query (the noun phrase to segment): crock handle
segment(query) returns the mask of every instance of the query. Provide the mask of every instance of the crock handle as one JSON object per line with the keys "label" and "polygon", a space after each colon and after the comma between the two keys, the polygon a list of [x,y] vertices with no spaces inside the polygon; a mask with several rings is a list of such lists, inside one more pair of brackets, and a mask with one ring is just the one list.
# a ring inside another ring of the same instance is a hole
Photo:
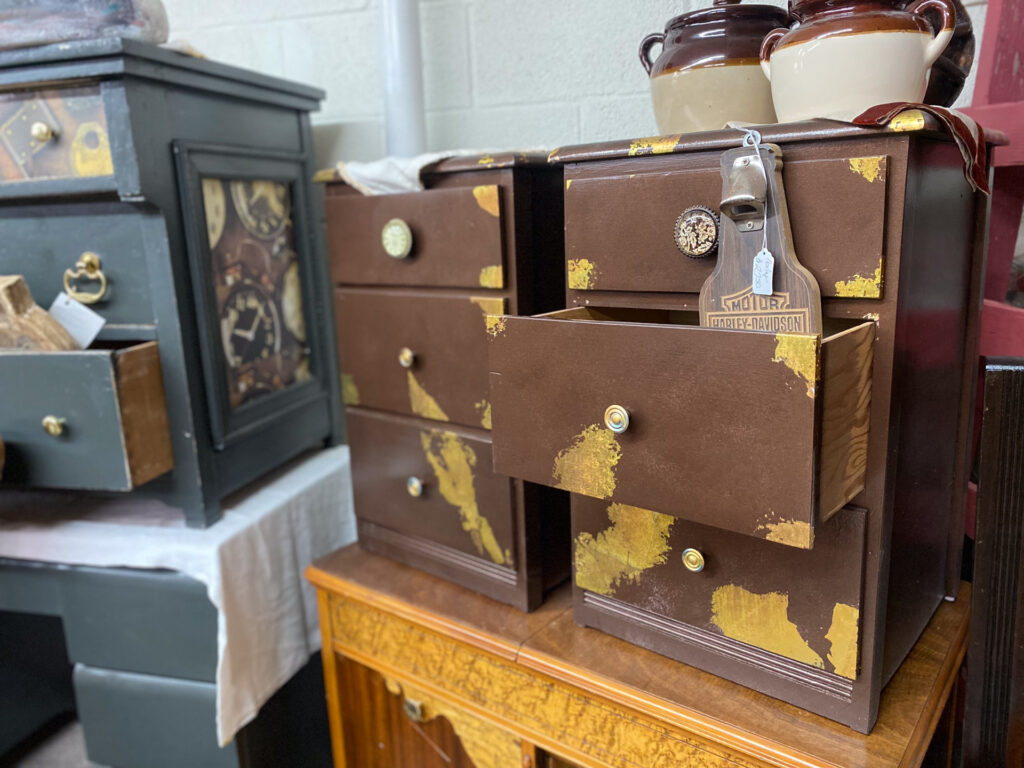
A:
{"label": "crock handle", "polygon": [[650,57],[650,50],[655,44],[664,44],[665,35],[662,33],[653,33],[646,36],[640,44],[639,53],[640,60],[647,74],[650,75],[654,64]]}
{"label": "crock handle", "polygon": [[[787,28],[782,27],[771,30],[764,38],[760,50],[760,62],[762,70],[770,82],[771,79],[770,60],[772,53],[779,42],[784,36],[791,31]],[[925,0],[926,2],[931,0]]]}
{"label": "crock handle", "polygon": [[956,19],[956,10],[952,0],[916,0],[905,8],[905,11],[922,17],[926,11],[935,11],[941,16],[942,20],[941,28],[925,48],[925,64],[929,67],[937,60],[947,46],[953,35]]}

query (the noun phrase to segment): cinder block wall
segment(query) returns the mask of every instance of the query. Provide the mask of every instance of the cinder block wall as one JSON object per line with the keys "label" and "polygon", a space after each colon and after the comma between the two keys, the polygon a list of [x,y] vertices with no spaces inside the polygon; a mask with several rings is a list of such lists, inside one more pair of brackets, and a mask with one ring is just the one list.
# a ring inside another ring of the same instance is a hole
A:
{"label": "cinder block wall", "polygon": [[[549,148],[570,143],[652,135],[656,129],[649,101],[648,81],[635,52],[644,34],[661,29],[671,16],[711,4],[711,0],[420,0],[423,67],[429,148]],[[379,0],[164,0],[170,18],[172,39],[185,40],[213,59],[316,85],[329,94],[316,118],[319,161],[323,166],[337,159],[373,159],[385,153],[382,113],[382,67],[379,34]],[[979,41],[984,27],[986,0],[966,0]],[[973,77],[960,101],[969,105]],[[785,0],[766,0],[780,6]]]}

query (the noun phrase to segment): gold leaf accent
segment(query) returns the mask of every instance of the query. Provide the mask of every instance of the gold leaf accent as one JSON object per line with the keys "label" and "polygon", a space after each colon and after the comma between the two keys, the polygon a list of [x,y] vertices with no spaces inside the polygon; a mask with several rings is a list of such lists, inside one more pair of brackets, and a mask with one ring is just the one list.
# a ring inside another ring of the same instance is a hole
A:
{"label": "gold leaf accent", "polygon": [[587,259],[570,259],[567,264],[568,278],[568,285],[570,289],[577,290],[589,290],[593,288],[596,268],[594,264]]}
{"label": "gold leaf accent", "polygon": [[851,679],[856,679],[858,654],[858,638],[859,610],[852,606],[838,602],[834,607],[831,626],[825,637],[831,643],[831,648],[828,654],[828,660],[832,664],[835,674]]}
{"label": "gold leaf accent", "polygon": [[341,386],[343,402],[347,405],[354,406],[358,406],[360,402],[360,395],[352,374],[346,373],[341,373]]}
{"label": "gold leaf accent", "polygon": [[858,274],[846,281],[838,281],[834,284],[837,297],[852,298],[879,298],[881,294],[883,263],[880,259],[879,265],[875,271],[873,277],[865,277]]}
{"label": "gold leaf accent", "polygon": [[614,469],[621,457],[621,450],[614,433],[598,423],[588,427],[577,436],[571,446],[562,450],[554,460],[553,475],[558,488],[593,497],[606,499],[612,497],[616,484]]}
{"label": "gold leaf accent", "polygon": [[487,333],[492,337],[496,337],[503,334],[506,329],[506,317],[499,315],[488,315],[485,320]]}
{"label": "gold leaf accent", "polygon": [[807,396],[814,399],[817,381],[819,376],[819,361],[820,337],[817,336],[781,333],[776,335],[776,348],[772,362],[782,362],[794,373],[806,382]]}
{"label": "gold leaf accent", "polygon": [[666,561],[669,548],[668,539],[675,517],[619,503],[613,503],[608,508],[608,517],[612,526],[594,536],[587,532],[580,533],[576,541],[574,563],[575,582],[580,588],[603,595],[612,595],[620,584],[626,581],[636,583],[643,572]]}
{"label": "gold leaf accent", "polygon": [[771,522],[760,526],[758,530],[767,531],[766,540],[803,549],[812,549],[814,538],[814,530],[808,521],[789,521]]}
{"label": "gold leaf accent", "polygon": [[474,405],[480,416],[481,424],[484,428],[489,430],[492,429],[492,420],[491,405],[487,399],[484,399]]}
{"label": "gold leaf accent", "polygon": [[682,135],[668,135],[670,136],[651,137],[639,139],[632,141],[628,153],[630,157],[671,153],[680,142]]}
{"label": "gold leaf accent", "polygon": [[485,155],[477,160],[478,165],[489,165],[495,163],[495,158],[490,155]]}
{"label": "gold leaf accent", "polygon": [[886,156],[852,158],[849,160],[850,170],[866,179],[869,183],[874,181],[880,177],[884,179],[883,164],[886,160]]}
{"label": "gold leaf accent", "polygon": [[502,288],[504,284],[503,277],[503,270],[501,265],[494,265],[481,268],[479,278],[479,283],[481,287],[498,289]]}
{"label": "gold leaf accent", "polygon": [[788,617],[789,595],[776,592],[758,594],[736,585],[725,585],[715,590],[712,596],[712,621],[727,637],[819,668],[824,668],[824,661],[808,644],[801,635],[798,628]]}
{"label": "gold leaf accent", "polygon": [[496,297],[471,297],[470,301],[475,304],[483,311],[485,315],[500,315],[504,313],[505,309],[505,299]]}
{"label": "gold leaf accent", "polygon": [[441,421],[449,421],[449,418],[436,401],[420,384],[412,371],[407,371],[410,402],[410,406],[413,413],[423,418]]}
{"label": "gold leaf accent", "polygon": [[863,319],[870,320],[875,322],[879,322],[880,317],[879,313],[867,313],[863,315]]}
{"label": "gold leaf accent", "polygon": [[498,187],[495,185],[483,185],[474,187],[473,194],[479,207],[494,217],[499,217],[499,204]]}
{"label": "gold leaf accent", "polygon": [[421,442],[424,453],[438,480],[440,494],[450,504],[458,509],[464,530],[468,533],[480,554],[486,553],[497,565],[505,564],[507,558],[497,541],[489,522],[479,511],[474,488],[474,471],[477,461],[475,452],[457,435],[451,432],[434,431],[421,433]]}
{"label": "gold leaf accent", "polygon": [[922,130],[925,126],[925,117],[921,110],[914,109],[902,112],[891,119],[889,123],[889,128],[894,131],[901,132],[908,132]]}
{"label": "gold leaf accent", "polygon": [[565,188],[567,192],[570,188],[573,180],[572,179],[568,179],[565,183]]}

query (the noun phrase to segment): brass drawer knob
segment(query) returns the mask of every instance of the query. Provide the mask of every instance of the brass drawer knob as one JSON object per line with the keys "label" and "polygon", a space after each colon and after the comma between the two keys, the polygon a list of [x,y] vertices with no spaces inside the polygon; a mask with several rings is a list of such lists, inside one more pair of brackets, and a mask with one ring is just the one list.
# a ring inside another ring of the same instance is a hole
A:
{"label": "brass drawer knob", "polygon": [[56,135],[56,131],[48,124],[41,121],[32,123],[30,127],[30,134],[33,139],[40,144],[44,144],[51,140]]}
{"label": "brass drawer knob", "polygon": [[412,476],[407,479],[406,486],[407,491],[411,497],[418,498],[422,496],[423,492],[423,483],[418,477]]}
{"label": "brass drawer knob", "polygon": [[694,206],[685,210],[676,220],[674,232],[675,243],[679,251],[688,257],[696,259],[708,258],[717,248],[719,236],[719,219],[712,210],[703,206]]}
{"label": "brass drawer knob", "polygon": [[691,572],[698,573],[704,569],[705,565],[705,559],[701,552],[692,548],[687,548],[682,554],[682,560],[685,567]]}
{"label": "brass drawer knob", "polygon": [[628,429],[630,420],[628,411],[623,407],[619,405],[611,405],[606,410],[604,416],[604,421],[607,428],[614,432],[619,434],[623,433]]}
{"label": "brass drawer knob", "polygon": [[415,353],[409,347],[403,347],[399,352],[398,358],[400,365],[404,368],[410,368],[414,365],[416,357]]}
{"label": "brass drawer knob", "polygon": [[[71,298],[84,304],[93,304],[102,300],[106,294],[107,286],[107,279],[102,270],[102,264],[98,255],[92,252],[84,252],[76,263],[74,269],[66,269],[63,278],[63,284],[66,294]],[[99,285],[97,289],[91,292],[79,290],[71,281],[86,280],[98,281]]]}
{"label": "brass drawer knob", "polygon": [[47,415],[42,420],[42,427],[47,434],[54,437],[58,437],[62,435],[65,429],[66,419],[52,415]]}
{"label": "brass drawer knob", "polygon": [[390,219],[384,226],[381,235],[381,242],[386,253],[394,259],[406,259],[411,253],[413,242],[412,232],[408,224],[400,218]]}

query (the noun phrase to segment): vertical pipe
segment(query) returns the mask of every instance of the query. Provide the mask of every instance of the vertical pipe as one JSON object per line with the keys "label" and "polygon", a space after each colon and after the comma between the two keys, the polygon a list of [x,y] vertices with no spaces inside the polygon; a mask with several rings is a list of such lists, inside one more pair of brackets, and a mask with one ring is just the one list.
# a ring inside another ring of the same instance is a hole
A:
{"label": "vertical pipe", "polygon": [[426,150],[426,140],[418,0],[382,0],[382,29],[384,56],[386,146],[389,155],[407,157],[418,155]]}

